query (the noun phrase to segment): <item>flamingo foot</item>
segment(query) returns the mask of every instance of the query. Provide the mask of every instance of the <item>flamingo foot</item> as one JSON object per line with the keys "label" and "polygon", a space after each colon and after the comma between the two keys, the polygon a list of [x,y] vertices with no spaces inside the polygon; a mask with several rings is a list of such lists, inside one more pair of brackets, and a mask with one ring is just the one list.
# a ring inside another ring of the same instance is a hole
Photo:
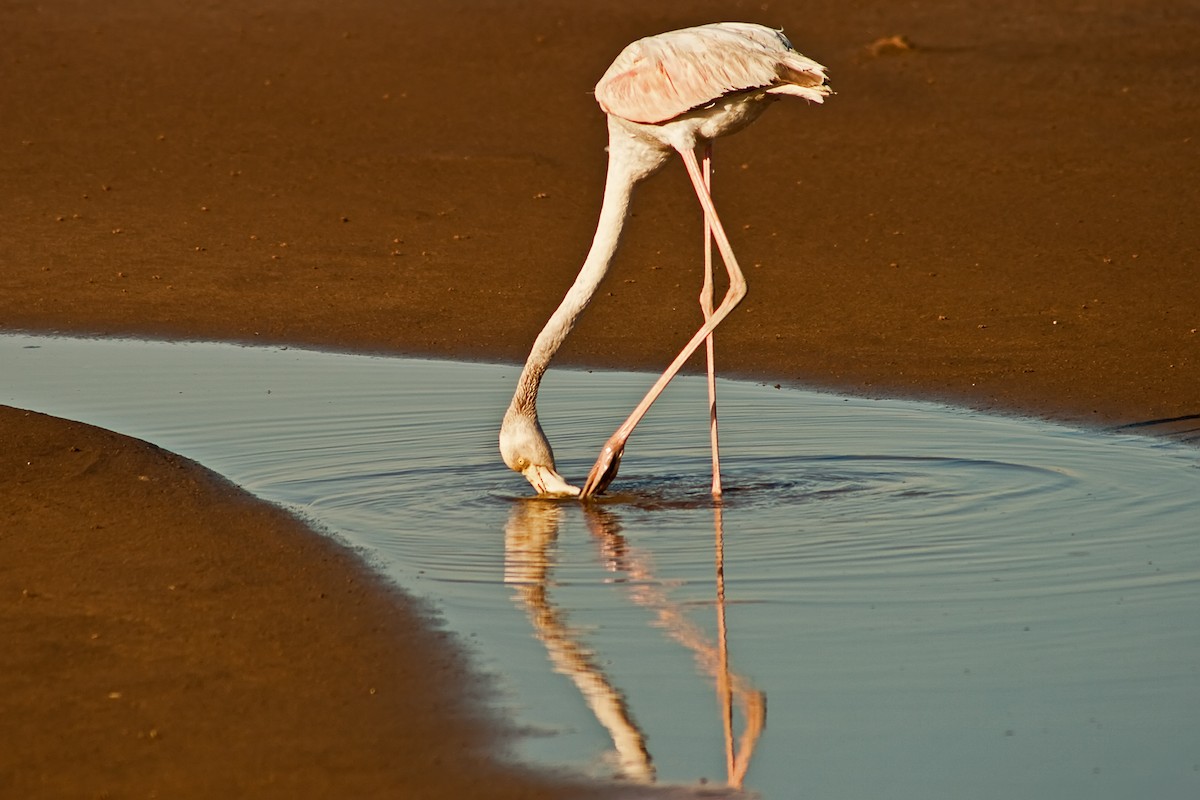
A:
{"label": "flamingo foot", "polygon": [[611,482],[617,475],[625,446],[625,440],[614,437],[607,442],[589,473],[586,481],[580,493],[581,499],[590,498],[603,493]]}

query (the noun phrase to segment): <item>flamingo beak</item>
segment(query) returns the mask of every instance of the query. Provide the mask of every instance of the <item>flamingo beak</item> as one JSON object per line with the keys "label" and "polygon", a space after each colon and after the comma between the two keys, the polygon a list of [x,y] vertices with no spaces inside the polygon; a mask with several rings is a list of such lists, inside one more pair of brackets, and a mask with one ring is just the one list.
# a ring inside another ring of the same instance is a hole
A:
{"label": "flamingo beak", "polygon": [[578,487],[571,485],[558,473],[552,468],[542,465],[531,465],[521,472],[541,496],[568,497],[578,496],[581,491]]}

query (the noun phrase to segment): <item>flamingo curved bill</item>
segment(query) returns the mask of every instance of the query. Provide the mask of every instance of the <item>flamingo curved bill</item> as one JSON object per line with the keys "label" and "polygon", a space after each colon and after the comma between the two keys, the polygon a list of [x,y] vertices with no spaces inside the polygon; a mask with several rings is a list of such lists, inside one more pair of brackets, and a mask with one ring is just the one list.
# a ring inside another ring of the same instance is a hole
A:
{"label": "flamingo curved bill", "polygon": [[544,465],[531,465],[521,472],[540,496],[574,497],[580,495],[580,488],[570,484],[556,471]]}

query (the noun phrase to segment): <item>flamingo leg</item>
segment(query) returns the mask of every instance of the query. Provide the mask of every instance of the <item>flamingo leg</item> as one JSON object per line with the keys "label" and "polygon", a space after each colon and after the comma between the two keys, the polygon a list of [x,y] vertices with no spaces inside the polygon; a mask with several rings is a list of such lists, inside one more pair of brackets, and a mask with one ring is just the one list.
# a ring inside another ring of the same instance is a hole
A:
{"label": "flamingo leg", "polygon": [[591,470],[580,494],[580,498],[589,498],[602,493],[616,476],[626,443],[636,426],[689,358],[715,329],[742,300],[747,292],[746,282],[715,209],[696,156],[691,148],[685,147],[678,150],[686,168],[729,276],[729,286],[720,304],[669,365],[638,405],[607,441]]}
{"label": "flamingo leg", "polygon": [[[710,435],[712,455],[712,495],[718,499],[722,493],[720,467],[715,375],[715,335],[711,332],[705,339],[707,363],[707,381],[709,406]],[[706,214],[704,221],[704,281],[700,297],[700,303],[704,319],[706,323],[711,319],[713,311],[714,289],[714,282],[712,256],[712,227]],[[711,197],[711,187],[712,143],[708,142],[704,147],[701,161],[702,173],[705,187]]]}

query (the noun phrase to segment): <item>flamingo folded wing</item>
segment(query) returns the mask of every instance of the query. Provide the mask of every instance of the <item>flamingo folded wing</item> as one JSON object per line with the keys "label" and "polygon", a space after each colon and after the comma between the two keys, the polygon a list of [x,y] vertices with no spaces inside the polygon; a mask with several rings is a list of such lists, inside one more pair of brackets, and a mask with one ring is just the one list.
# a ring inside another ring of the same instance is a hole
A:
{"label": "flamingo folded wing", "polygon": [[831,91],[825,85],[825,67],[795,51],[788,39],[780,32],[758,26],[738,23],[720,23],[681,30],[639,40],[624,48],[594,89],[597,101],[605,112],[636,122],[651,124],[663,122],[716,101],[725,94],[762,88],[770,93],[791,94],[819,103]]}

